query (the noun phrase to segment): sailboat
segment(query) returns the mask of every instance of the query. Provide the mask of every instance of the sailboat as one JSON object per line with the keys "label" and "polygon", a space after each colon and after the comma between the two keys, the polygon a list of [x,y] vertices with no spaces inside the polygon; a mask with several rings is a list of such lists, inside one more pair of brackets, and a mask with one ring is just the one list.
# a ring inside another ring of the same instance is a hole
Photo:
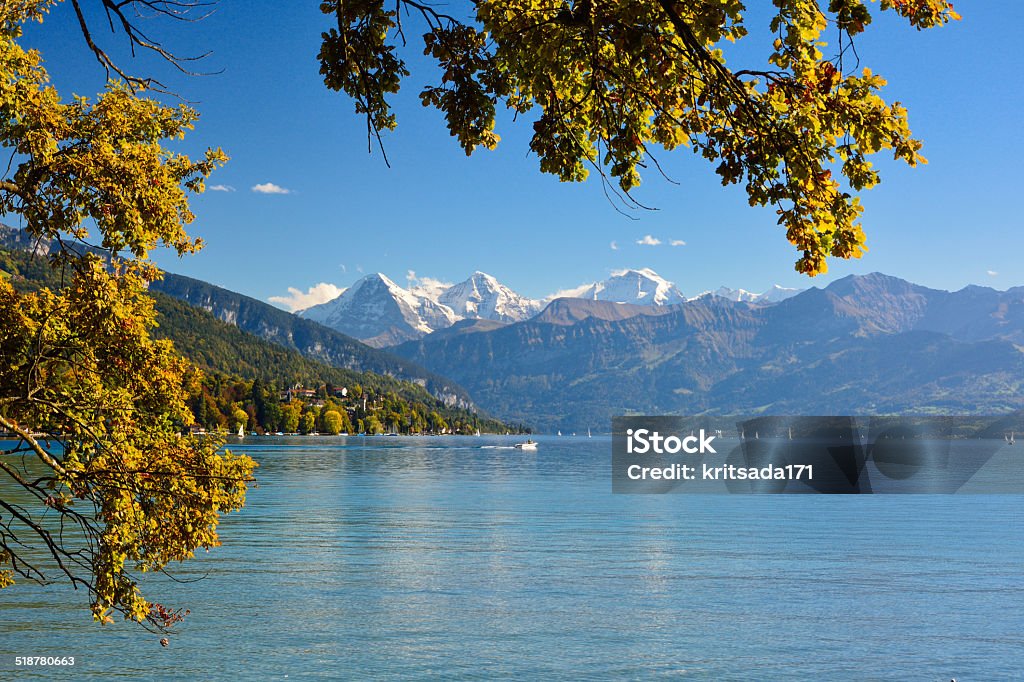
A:
{"label": "sailboat", "polygon": [[242,438],[243,438],[245,434],[244,431],[244,426],[243,424],[239,424],[237,435],[237,437]]}
{"label": "sailboat", "polygon": [[1011,431],[1009,435],[1008,436],[1004,436],[1004,439],[1008,445],[1013,445],[1015,444],[1014,432]]}
{"label": "sailboat", "polygon": [[792,433],[792,429],[793,428],[789,427],[788,434],[788,439],[791,440],[793,439]]}
{"label": "sailboat", "polygon": [[592,437],[590,428],[588,426],[588,436],[586,437],[590,438]]}
{"label": "sailboat", "polygon": [[557,431],[557,436],[562,436],[562,434],[560,430]]}

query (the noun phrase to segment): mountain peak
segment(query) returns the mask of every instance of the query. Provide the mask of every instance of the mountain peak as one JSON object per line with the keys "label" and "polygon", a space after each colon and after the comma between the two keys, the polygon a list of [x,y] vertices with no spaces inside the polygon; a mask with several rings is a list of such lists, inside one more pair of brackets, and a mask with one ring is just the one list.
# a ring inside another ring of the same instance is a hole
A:
{"label": "mountain peak", "polygon": [[364,276],[338,297],[329,302],[300,311],[300,315],[356,337],[371,345],[384,346],[418,338],[437,330],[447,328],[462,319],[483,319],[501,322],[513,322],[528,319],[539,311],[540,303],[517,294],[487,273],[476,271],[465,282],[449,284],[430,279],[411,279],[408,289],[399,285],[382,273],[374,273]]}
{"label": "mountain peak", "polygon": [[649,268],[614,270],[609,279],[555,294],[552,298],[565,297],[654,306],[669,305],[683,302],[687,299],[673,283],[665,279]]}
{"label": "mountain peak", "polygon": [[374,272],[365,276],[356,282],[355,287],[361,283],[380,282],[391,288],[403,288],[383,273],[379,272]]}
{"label": "mountain peak", "polygon": [[627,268],[611,272],[612,276],[626,276],[636,274],[652,279],[656,279],[666,281],[651,268]]}
{"label": "mountain peak", "polygon": [[370,345],[379,347],[417,338],[434,330],[449,326],[457,319],[450,309],[432,300],[405,289],[380,272],[364,276],[335,299],[300,311],[299,315],[356,337]]}
{"label": "mountain peak", "polygon": [[485,319],[503,322],[513,322],[527,319],[537,313],[541,307],[539,302],[522,296],[499,282],[494,276],[480,271],[475,271],[466,281],[451,286],[438,296],[437,302],[450,308],[459,318],[474,319]]}
{"label": "mountain peak", "polygon": [[887,292],[891,294],[922,293],[931,290],[903,279],[877,272],[873,272],[865,275],[849,275],[833,282],[827,286],[825,290],[838,296],[845,297],[856,294],[865,294],[871,292]]}
{"label": "mountain peak", "polygon": [[711,295],[737,302],[746,302],[763,304],[768,303],[778,303],[806,290],[794,288],[788,288],[775,284],[765,292],[755,293],[742,289],[734,289],[723,286],[713,292],[707,292]]}

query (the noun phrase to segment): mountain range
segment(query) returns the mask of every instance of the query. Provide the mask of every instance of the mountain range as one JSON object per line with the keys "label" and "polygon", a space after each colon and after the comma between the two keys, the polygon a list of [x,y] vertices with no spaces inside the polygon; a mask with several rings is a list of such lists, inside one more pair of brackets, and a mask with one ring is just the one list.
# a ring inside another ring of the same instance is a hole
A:
{"label": "mountain range", "polygon": [[[613,272],[609,279],[558,292],[542,299],[531,299],[517,293],[490,275],[478,271],[459,284],[443,284],[432,282],[403,288],[381,272],[367,275],[330,301],[299,311],[298,315],[354,337],[373,347],[386,347],[421,338],[465,320],[488,320],[501,323],[523,322],[540,313],[551,300],[569,298],[654,307],[671,306],[689,300],[676,285],[649,269],[632,269]],[[705,292],[696,297],[711,295],[737,301],[765,304],[778,302],[801,291],[777,286],[761,294],[723,287],[714,292]]]}
{"label": "mountain range", "polygon": [[800,293],[803,289],[787,288],[778,285],[774,285],[768,290],[759,294],[747,291],[743,289],[733,289],[723,286],[713,292],[706,292],[704,295],[710,294],[730,300],[737,301],[767,303],[777,303]]}
{"label": "mountain range", "polygon": [[881,274],[845,277],[822,289],[812,288],[773,305],[706,296],[667,306],[625,305],[593,300],[557,299],[532,319],[491,329],[468,323],[390,349],[460,383],[482,407],[506,419],[522,419],[544,430],[606,427],[612,415],[627,413],[664,414],[737,413],[762,414],[998,413],[1024,408],[1024,286],[1002,292],[974,285],[956,292],[934,290]]}
{"label": "mountain range", "polygon": [[[480,272],[461,285],[401,287],[381,275],[370,276],[305,318],[198,280],[168,274],[153,289],[203,309],[242,330],[336,366],[356,368],[412,380],[453,404],[475,405],[500,419],[525,423],[542,430],[603,430],[615,414],[870,414],[1003,413],[1024,409],[1024,286],[1002,291],[973,285],[954,292],[932,289],[882,274],[846,277],[827,286],[798,292],[773,290],[753,297],[736,290],[711,292],[685,299],[651,271],[618,272],[608,281],[579,289],[586,298],[561,298],[532,303]],[[372,339],[399,344],[379,351],[309,318],[316,314],[329,321],[332,309],[342,321],[360,310]]]}

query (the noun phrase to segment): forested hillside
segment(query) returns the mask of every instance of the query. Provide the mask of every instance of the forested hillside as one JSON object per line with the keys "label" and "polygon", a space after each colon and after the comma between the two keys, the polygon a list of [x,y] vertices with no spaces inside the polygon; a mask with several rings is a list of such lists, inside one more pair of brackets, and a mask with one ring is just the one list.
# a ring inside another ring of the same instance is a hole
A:
{"label": "forested hillside", "polygon": [[[446,403],[430,394],[423,385],[381,374],[348,370],[307,358],[298,352],[267,342],[169,295],[153,291],[158,323],[153,336],[172,341],[177,349],[205,372],[191,387],[190,402],[199,428],[267,432],[336,433],[451,433],[504,432],[510,428],[498,421],[482,417],[453,401]],[[60,287],[62,277],[41,257],[24,252],[0,250],[0,275],[8,278],[17,289],[28,290],[43,286]]]}

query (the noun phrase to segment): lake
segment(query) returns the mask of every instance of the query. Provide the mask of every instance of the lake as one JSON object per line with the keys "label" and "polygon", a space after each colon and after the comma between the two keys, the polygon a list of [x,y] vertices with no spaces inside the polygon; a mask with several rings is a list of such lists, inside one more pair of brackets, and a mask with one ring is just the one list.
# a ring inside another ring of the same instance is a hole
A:
{"label": "lake", "polygon": [[147,581],[147,597],[192,611],[164,649],[155,636],[125,622],[103,627],[92,623],[86,595],[61,584],[44,588],[22,583],[0,593],[0,678],[66,677],[70,670],[14,668],[14,656],[75,656],[74,677],[218,679],[256,678],[443,679],[858,679],[971,680],[1024,678],[1024,497],[1007,495],[735,496],[611,494],[609,438],[541,438],[536,453],[511,449],[512,437],[475,438],[248,438],[240,449],[261,463],[247,508],[222,523],[223,546],[173,571],[180,584],[161,577]]}

